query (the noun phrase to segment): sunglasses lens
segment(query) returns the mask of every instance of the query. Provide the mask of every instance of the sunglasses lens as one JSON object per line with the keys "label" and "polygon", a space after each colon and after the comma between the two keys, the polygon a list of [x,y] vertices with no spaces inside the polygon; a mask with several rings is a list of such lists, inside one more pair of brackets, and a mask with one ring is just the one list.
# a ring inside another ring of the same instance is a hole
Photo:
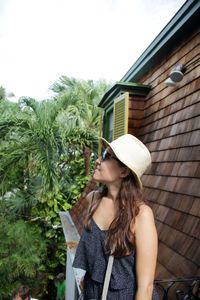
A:
{"label": "sunglasses lens", "polygon": [[113,159],[119,160],[117,158],[117,157],[114,156],[110,154],[107,150],[106,148],[102,153],[101,158],[102,161],[108,160],[112,158]]}
{"label": "sunglasses lens", "polygon": [[105,149],[102,153],[102,159],[103,161],[107,159],[108,157],[107,149],[106,151]]}

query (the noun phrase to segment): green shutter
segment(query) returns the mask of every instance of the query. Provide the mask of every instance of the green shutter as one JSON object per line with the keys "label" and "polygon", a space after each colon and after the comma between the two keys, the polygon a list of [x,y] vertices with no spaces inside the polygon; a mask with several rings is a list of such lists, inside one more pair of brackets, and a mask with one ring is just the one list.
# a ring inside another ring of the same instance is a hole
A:
{"label": "green shutter", "polygon": [[114,100],[114,117],[113,136],[113,140],[119,137],[124,134],[128,133],[128,107],[129,93],[127,92],[125,93]]}

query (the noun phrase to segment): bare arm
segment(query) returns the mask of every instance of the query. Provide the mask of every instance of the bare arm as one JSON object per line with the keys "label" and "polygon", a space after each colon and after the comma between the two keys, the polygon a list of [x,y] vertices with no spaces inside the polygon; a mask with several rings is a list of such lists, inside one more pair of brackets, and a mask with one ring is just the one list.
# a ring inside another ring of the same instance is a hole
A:
{"label": "bare arm", "polygon": [[136,218],[135,226],[136,248],[136,270],[137,290],[135,300],[151,300],[152,298],[153,284],[155,272],[157,256],[157,234],[155,226],[154,217],[151,208],[146,205],[142,205],[140,208],[140,212]]}

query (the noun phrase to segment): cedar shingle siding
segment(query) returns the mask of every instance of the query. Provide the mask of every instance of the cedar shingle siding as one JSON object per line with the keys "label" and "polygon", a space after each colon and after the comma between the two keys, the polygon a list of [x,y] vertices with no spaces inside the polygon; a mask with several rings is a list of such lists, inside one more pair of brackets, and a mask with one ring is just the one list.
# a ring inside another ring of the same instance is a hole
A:
{"label": "cedar shingle siding", "polygon": [[173,66],[178,63],[188,64],[197,58],[200,52],[200,34],[199,29],[192,33],[190,37],[183,40],[149,73],[138,81],[142,83],[151,85],[152,89],[145,100],[145,104],[144,117],[138,133],[139,138],[147,145],[151,152],[153,161],[152,166],[143,177],[143,181],[145,186],[145,192],[155,213],[156,223],[159,236],[159,251],[157,273],[157,277],[164,278],[179,277],[195,275],[200,275],[200,191],[200,62],[196,63],[186,70],[183,80],[174,87],[166,87],[164,81],[168,76]]}

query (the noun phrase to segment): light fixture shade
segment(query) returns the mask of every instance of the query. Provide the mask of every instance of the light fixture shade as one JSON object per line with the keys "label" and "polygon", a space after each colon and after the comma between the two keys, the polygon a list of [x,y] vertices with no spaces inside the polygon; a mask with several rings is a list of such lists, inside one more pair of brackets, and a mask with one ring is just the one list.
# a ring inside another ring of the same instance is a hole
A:
{"label": "light fixture shade", "polygon": [[178,65],[174,67],[170,73],[170,77],[172,81],[173,80],[175,82],[180,82],[183,78],[184,74],[183,73],[184,69],[184,65],[180,64],[178,64]]}
{"label": "light fixture shade", "polygon": [[176,85],[176,84],[173,80],[172,81],[170,77],[166,79],[164,83],[168,86],[172,86],[171,87]]}
{"label": "light fixture shade", "polygon": [[172,70],[170,74],[170,79],[174,81],[175,82],[180,82],[183,78],[183,73],[180,71],[176,70]]}

